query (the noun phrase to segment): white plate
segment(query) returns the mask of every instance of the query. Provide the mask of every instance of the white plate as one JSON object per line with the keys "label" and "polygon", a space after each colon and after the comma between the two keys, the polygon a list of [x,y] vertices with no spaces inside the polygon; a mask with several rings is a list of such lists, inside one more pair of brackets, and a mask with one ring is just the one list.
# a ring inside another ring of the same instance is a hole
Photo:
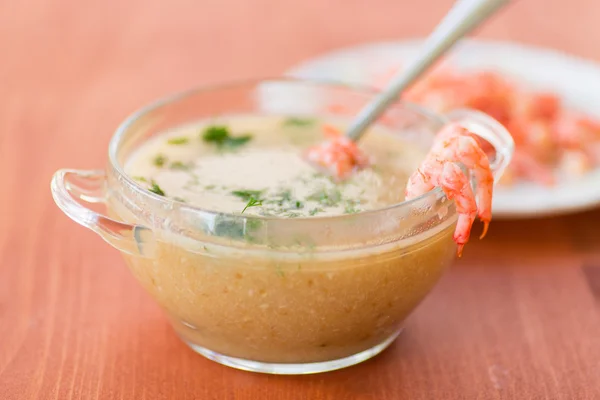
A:
{"label": "white plate", "polygon": [[[560,95],[566,105],[596,116],[600,113],[600,66],[589,61],[556,51],[503,42],[476,40],[464,40],[448,53],[447,59],[449,64],[462,70],[477,69],[493,69],[508,75],[534,89],[548,89]],[[514,218],[555,215],[590,209],[600,205],[600,167],[580,179],[561,182],[551,189],[531,183],[521,183],[511,187],[496,187],[493,205],[493,217]],[[374,76],[410,59],[419,50],[420,40],[409,40],[400,42],[378,43],[340,50],[304,62],[288,71],[286,75],[310,79],[327,80],[368,86],[372,84]]]}

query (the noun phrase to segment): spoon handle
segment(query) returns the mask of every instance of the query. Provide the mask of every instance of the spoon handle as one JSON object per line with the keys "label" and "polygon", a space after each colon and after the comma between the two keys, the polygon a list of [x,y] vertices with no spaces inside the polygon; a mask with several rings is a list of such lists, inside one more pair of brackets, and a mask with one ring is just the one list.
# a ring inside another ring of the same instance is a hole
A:
{"label": "spoon handle", "polygon": [[380,93],[377,97],[360,111],[346,133],[347,137],[354,141],[358,141],[368,126],[392,103],[396,100],[399,94],[426,70],[458,40],[489,17],[500,8],[510,2],[510,0],[458,0],[426,40],[423,49],[418,56],[407,69],[402,70],[395,75],[384,91]]}

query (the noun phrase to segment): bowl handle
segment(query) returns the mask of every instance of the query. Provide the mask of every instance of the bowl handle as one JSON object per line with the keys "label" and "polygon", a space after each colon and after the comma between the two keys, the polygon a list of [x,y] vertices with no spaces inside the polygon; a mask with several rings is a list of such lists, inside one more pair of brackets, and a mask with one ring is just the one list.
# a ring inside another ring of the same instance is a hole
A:
{"label": "bowl handle", "polygon": [[511,135],[501,123],[488,115],[479,111],[468,109],[456,109],[444,115],[451,121],[458,123],[473,133],[485,140],[493,146],[495,153],[495,157],[490,163],[490,167],[494,176],[495,183],[499,183],[498,182],[507,167],[510,163],[514,152],[515,143]]}
{"label": "bowl handle", "polygon": [[130,255],[150,257],[153,249],[154,236],[149,228],[117,221],[94,211],[80,203],[106,203],[105,189],[106,177],[105,171],[99,170],[86,170],[60,169],[54,175],[51,182],[52,195],[56,204],[66,215],[79,224],[88,228],[100,235],[103,239],[117,249]]}

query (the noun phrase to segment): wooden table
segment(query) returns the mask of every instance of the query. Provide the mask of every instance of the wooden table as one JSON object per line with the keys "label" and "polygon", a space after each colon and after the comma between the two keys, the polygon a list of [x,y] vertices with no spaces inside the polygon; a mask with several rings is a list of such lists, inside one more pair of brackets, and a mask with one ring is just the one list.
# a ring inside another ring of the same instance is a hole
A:
{"label": "wooden table", "polygon": [[[157,307],[128,273],[118,253],[89,231],[68,220],[51,201],[49,186],[51,173],[61,167],[92,168],[104,166],[108,141],[116,125],[132,110],[157,97],[202,83],[275,74],[305,58],[340,46],[426,34],[452,2],[439,0],[420,3],[407,0],[348,1],[240,0],[121,1],[29,0],[0,3],[0,184],[0,399],[335,399],[600,399],[600,236],[597,229],[600,211],[535,221],[493,222],[489,237],[468,245],[464,258],[454,266],[408,322],[406,331],[387,352],[361,365],[333,373],[302,377],[280,377],[247,373],[224,367],[198,356],[178,340]],[[522,0],[480,32],[480,36],[551,46],[600,61],[599,3],[594,0]]]}

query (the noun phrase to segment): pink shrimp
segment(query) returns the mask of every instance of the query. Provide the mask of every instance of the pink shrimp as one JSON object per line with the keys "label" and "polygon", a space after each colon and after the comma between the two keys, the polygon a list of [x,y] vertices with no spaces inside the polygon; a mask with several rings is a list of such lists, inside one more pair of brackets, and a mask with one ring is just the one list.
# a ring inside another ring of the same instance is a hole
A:
{"label": "pink shrimp", "polygon": [[343,135],[334,127],[330,125],[324,125],[325,136],[329,139],[324,142],[309,148],[306,153],[307,160],[314,163],[319,166],[328,170],[338,179],[342,179],[349,175],[356,167],[360,168],[368,165],[369,160],[367,156],[361,152],[357,145],[351,140]]}
{"label": "pink shrimp", "polygon": [[[459,215],[454,235],[454,239],[457,244],[457,253],[459,257],[462,255],[463,248],[469,239],[472,225],[478,212],[478,209],[474,194],[471,187],[470,181],[467,176],[460,168],[457,164],[449,162],[444,164],[442,173],[439,183],[449,200],[454,198]],[[483,238],[487,231],[487,227],[491,218],[491,214],[489,218],[485,223],[484,231],[480,238]]]}
{"label": "pink shrimp", "polygon": [[476,197],[479,204],[478,215],[484,224],[484,228],[481,237],[482,238],[486,235],[491,219],[491,207],[494,181],[490,166],[488,157],[468,130],[457,124],[450,124],[441,130],[431,150],[435,154],[442,159],[451,161],[460,162],[468,169],[472,172],[476,182]]}
{"label": "pink shrimp", "polygon": [[455,200],[456,205],[459,216],[454,235],[454,239],[458,246],[457,251],[458,256],[461,257],[464,246],[469,240],[471,228],[477,214],[477,205],[475,199],[468,177],[460,168],[457,164],[428,157],[424,161],[414,174],[410,178],[406,190],[406,198],[409,199],[432,190],[435,186],[440,186],[448,198]]}
{"label": "pink shrimp", "polygon": [[568,113],[566,112],[554,121],[554,133],[556,142],[563,147],[569,149],[585,147],[592,143],[600,141],[600,123],[572,112]]}
{"label": "pink shrimp", "polygon": [[554,186],[557,183],[552,168],[546,165],[539,163],[537,159],[530,153],[517,147],[515,152],[513,155],[510,166],[510,172],[518,176],[524,177],[529,180],[548,187]]}
{"label": "pink shrimp", "polygon": [[[458,246],[458,255],[461,256],[464,245],[468,242],[472,225],[476,216],[485,224],[481,238],[486,235],[492,216],[491,211],[493,188],[493,177],[490,167],[489,160],[469,131],[458,124],[453,123],[447,126],[439,132],[430,151],[421,165],[410,178],[406,190],[406,198],[410,199],[425,193],[437,186],[441,187],[449,199],[454,199],[459,214],[459,218],[454,235],[454,239]],[[477,191],[473,193],[468,175],[461,170],[457,163],[461,163],[474,175]]]}

